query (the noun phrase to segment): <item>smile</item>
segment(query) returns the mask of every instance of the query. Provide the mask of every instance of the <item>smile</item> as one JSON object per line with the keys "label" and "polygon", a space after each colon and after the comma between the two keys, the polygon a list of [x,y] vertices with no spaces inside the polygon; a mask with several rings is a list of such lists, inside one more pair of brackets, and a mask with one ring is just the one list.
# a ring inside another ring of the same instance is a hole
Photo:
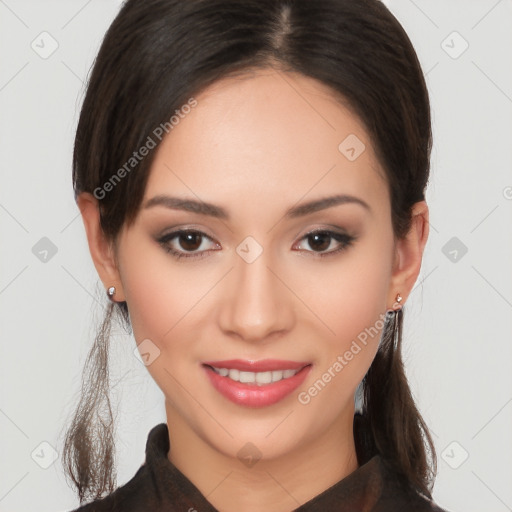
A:
{"label": "smile", "polygon": [[311,363],[299,363],[291,361],[267,360],[257,361],[235,360],[229,361],[218,361],[203,363],[203,367],[211,384],[222,395],[233,403],[249,407],[264,407],[277,403],[293,392],[297,387],[301,385],[311,369]]}
{"label": "smile", "polygon": [[227,377],[232,380],[238,382],[250,384],[255,384],[259,386],[277,382],[283,379],[286,379],[292,377],[297,374],[299,370],[281,370],[261,372],[240,371],[236,369],[218,368],[212,367],[215,372],[224,377]]}

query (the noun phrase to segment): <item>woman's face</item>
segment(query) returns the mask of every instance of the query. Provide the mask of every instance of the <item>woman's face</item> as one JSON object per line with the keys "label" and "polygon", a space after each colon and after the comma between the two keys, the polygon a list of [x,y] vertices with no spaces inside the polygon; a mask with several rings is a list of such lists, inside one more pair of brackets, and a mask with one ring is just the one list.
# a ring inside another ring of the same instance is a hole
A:
{"label": "woman's face", "polygon": [[275,458],[340,432],[341,426],[352,425],[354,392],[367,371],[377,351],[383,316],[398,291],[392,285],[394,246],[388,189],[364,125],[347,109],[338,103],[323,84],[301,75],[265,70],[247,76],[221,80],[196,97],[197,105],[182,117],[162,142],[152,166],[141,209],[134,225],[120,233],[117,248],[119,273],[136,340],[145,356],[148,370],[165,395],[170,433],[181,431],[220,453],[235,457],[243,445],[250,441],[264,458]]}

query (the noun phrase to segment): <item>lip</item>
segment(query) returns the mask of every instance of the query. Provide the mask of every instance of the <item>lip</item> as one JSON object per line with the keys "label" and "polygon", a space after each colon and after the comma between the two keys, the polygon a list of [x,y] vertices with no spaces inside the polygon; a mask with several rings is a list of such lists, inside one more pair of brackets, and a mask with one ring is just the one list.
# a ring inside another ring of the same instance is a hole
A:
{"label": "lip", "polygon": [[[235,404],[253,408],[259,408],[272,405],[280,401],[290,394],[304,382],[312,367],[311,363],[303,362],[284,361],[269,359],[256,361],[233,360],[204,362],[202,366],[214,388],[226,398]],[[236,369],[243,371],[259,372],[291,369],[300,370],[293,376],[274,383],[262,385],[242,383],[220,375],[210,367]]]}

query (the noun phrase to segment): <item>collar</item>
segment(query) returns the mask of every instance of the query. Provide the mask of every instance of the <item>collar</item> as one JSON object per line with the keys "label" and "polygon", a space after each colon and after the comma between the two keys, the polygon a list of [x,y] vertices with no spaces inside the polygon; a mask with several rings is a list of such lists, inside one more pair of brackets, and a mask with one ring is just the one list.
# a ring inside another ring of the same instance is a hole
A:
{"label": "collar", "polygon": [[[171,510],[184,510],[195,509],[202,512],[218,512],[189,479],[175,466],[170,462],[167,456],[170,447],[168,427],[166,423],[161,423],[153,428],[149,433],[146,447],[146,460],[145,465],[150,474],[150,480],[154,486],[154,491],[159,500]],[[381,498],[385,484],[386,468],[380,456],[376,455],[368,461],[346,477],[296,509],[296,512],[325,512],[335,506],[338,512],[369,511],[373,510]]]}

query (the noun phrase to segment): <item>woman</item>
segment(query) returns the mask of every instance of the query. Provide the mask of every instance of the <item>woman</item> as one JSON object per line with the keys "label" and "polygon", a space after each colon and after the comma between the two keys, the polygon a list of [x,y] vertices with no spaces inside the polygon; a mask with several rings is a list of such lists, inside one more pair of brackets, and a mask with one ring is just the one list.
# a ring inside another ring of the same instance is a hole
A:
{"label": "woman", "polygon": [[[92,71],[77,130],[73,163],[75,196],[81,212],[93,261],[111,302],[87,362],[82,397],[67,436],[63,459],[81,500],[96,499],[76,510],[249,511],[442,511],[430,499],[437,461],[433,443],[411,395],[401,360],[403,307],[417,278],[428,233],[428,208],[425,202],[431,144],[430,106],[418,58],[402,27],[381,2],[370,0],[278,0],[237,2],[225,0],[127,0],[107,33]],[[131,481],[116,490],[113,475],[113,425],[108,396],[108,338],[111,319],[117,313],[132,330],[143,362],[164,394],[167,420],[149,432],[145,462]]]}

